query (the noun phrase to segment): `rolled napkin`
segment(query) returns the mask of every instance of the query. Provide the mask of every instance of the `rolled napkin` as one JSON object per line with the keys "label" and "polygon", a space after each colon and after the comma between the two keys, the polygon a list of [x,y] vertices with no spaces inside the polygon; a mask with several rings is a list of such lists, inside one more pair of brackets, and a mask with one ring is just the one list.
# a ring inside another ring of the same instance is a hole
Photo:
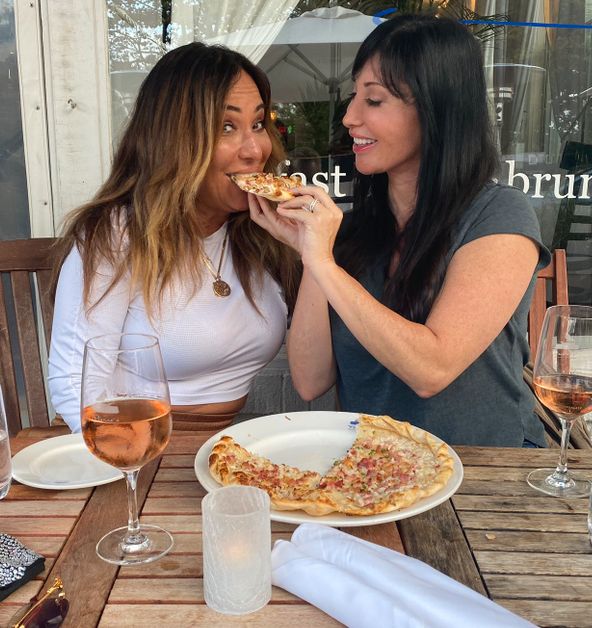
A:
{"label": "rolled napkin", "polygon": [[294,531],[291,541],[277,541],[272,552],[272,582],[316,606],[339,621],[352,628],[394,627],[399,628],[439,627],[470,628],[477,626],[481,628],[533,628],[532,624],[420,561],[329,527],[316,524],[302,524]]}
{"label": "rolled napkin", "polygon": [[400,628],[424,628],[424,623],[409,617],[397,607],[389,597],[378,590],[367,585],[353,574],[325,561],[310,556],[304,553],[293,543],[285,540],[277,540],[272,551],[272,583],[307,601],[347,626],[355,627],[382,628],[393,626]]}

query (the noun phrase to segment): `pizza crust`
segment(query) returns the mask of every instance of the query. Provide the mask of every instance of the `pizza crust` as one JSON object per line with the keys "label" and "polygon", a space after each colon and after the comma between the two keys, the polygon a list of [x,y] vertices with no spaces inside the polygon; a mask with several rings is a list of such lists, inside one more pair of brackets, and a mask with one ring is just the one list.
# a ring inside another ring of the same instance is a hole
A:
{"label": "pizza crust", "polygon": [[290,190],[302,186],[302,180],[298,175],[284,176],[280,176],[269,173],[258,172],[256,173],[243,173],[230,175],[231,180],[242,190],[265,198],[275,202],[280,202],[288,200],[295,197]]}
{"label": "pizza crust", "polygon": [[[301,510],[313,516],[321,516],[336,512],[348,515],[373,515],[390,512],[408,507],[425,497],[431,496],[446,485],[454,470],[454,460],[447,445],[426,432],[406,422],[397,421],[387,416],[361,415],[356,437],[351,446],[324,476],[312,471],[305,471],[286,465],[278,465],[243,448],[229,436],[224,436],[215,444],[209,457],[209,466],[212,476],[221,484],[242,484],[259,487],[268,492],[273,508],[277,510]],[[377,470],[374,476],[368,469]],[[366,478],[370,485],[365,487]]]}
{"label": "pizza crust", "polygon": [[263,457],[253,454],[242,447],[227,435],[222,437],[213,447],[208,460],[211,475],[222,485],[243,485],[259,487],[268,492],[273,508],[279,510],[292,510],[301,509],[307,505],[306,497],[319,483],[321,476],[318,472],[305,471],[286,465],[278,465]]}
{"label": "pizza crust", "polygon": [[[400,422],[386,416],[361,415],[356,439],[346,454],[323,477],[318,488],[312,496],[332,506],[334,511],[351,515],[375,515],[394,511],[410,506],[425,497],[432,495],[446,485],[453,472],[454,463],[447,446],[430,435],[406,422]],[[401,477],[405,479],[398,488],[397,474],[402,470]],[[377,471],[373,476],[371,470],[366,474],[366,466]]]}
{"label": "pizza crust", "polygon": [[451,476],[454,469],[454,461],[446,444],[436,439],[433,435],[406,422],[397,421],[387,416],[381,416],[361,415],[359,432],[377,437],[388,436],[395,433],[417,443],[425,445],[433,454],[439,466],[435,481],[440,484],[437,490],[443,487]]}

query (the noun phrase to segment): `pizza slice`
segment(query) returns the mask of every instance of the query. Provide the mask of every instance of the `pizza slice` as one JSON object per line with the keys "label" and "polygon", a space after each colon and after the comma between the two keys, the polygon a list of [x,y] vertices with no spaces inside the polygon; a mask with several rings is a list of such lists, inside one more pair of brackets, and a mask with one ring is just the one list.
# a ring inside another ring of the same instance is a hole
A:
{"label": "pizza slice", "polygon": [[229,436],[224,436],[213,446],[208,462],[211,474],[217,481],[224,485],[241,485],[254,486],[266,491],[270,496],[272,507],[278,510],[306,509],[307,503],[306,496],[318,486],[321,476],[318,472],[303,470],[283,464],[276,464],[264,457],[252,453],[242,447]]}
{"label": "pizza slice", "polygon": [[284,176],[278,176],[271,173],[258,172],[254,173],[233,174],[229,176],[235,184],[242,190],[265,198],[275,202],[285,201],[293,198],[292,189],[302,185],[302,180],[298,175]]}
{"label": "pizza slice", "polygon": [[433,494],[445,486],[453,471],[453,459],[446,444],[433,438],[430,434],[407,423],[398,421],[386,416],[361,415],[356,439],[343,457],[339,459],[321,480],[317,488],[308,498],[333,506],[335,511],[353,515],[375,515],[405,508],[423,498]]}

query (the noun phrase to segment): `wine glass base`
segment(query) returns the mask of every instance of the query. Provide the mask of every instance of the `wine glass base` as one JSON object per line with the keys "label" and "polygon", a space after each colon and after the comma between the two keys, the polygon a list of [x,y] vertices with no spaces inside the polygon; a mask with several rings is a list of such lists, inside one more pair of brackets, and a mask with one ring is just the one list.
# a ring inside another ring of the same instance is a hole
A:
{"label": "wine glass base", "polygon": [[96,546],[97,556],[109,563],[119,565],[133,565],[149,563],[157,560],[169,552],[173,546],[173,537],[165,530],[156,525],[141,524],[138,536],[138,543],[126,544],[125,540],[128,530],[127,526],[118,528],[108,533],[100,539]]}
{"label": "wine glass base", "polygon": [[533,488],[546,494],[557,497],[572,498],[588,497],[591,492],[591,482],[586,480],[575,477],[570,474],[565,481],[556,479],[555,475],[555,469],[544,468],[535,470],[529,473],[527,477],[528,484]]}

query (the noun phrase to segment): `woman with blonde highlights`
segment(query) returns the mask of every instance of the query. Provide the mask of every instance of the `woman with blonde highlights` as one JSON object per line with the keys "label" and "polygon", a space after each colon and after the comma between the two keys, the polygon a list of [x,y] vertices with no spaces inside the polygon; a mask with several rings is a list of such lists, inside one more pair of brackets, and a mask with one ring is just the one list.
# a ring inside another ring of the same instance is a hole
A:
{"label": "woman with blonde highlights", "polygon": [[80,430],[80,377],[84,343],[88,338],[107,333],[131,332],[156,334],[160,341],[177,425],[216,429],[229,423],[244,404],[253,376],[275,356],[284,338],[288,310],[292,307],[299,275],[295,255],[249,219],[247,196],[229,179],[229,174],[273,169],[283,156],[270,117],[270,88],[266,76],[244,56],[223,47],[192,43],[169,52],[158,62],[142,84],[133,113],[114,158],[111,174],[93,200],[69,215],[61,243],[63,258],[57,288],[49,367],[49,384],[55,409],[75,432]]}

